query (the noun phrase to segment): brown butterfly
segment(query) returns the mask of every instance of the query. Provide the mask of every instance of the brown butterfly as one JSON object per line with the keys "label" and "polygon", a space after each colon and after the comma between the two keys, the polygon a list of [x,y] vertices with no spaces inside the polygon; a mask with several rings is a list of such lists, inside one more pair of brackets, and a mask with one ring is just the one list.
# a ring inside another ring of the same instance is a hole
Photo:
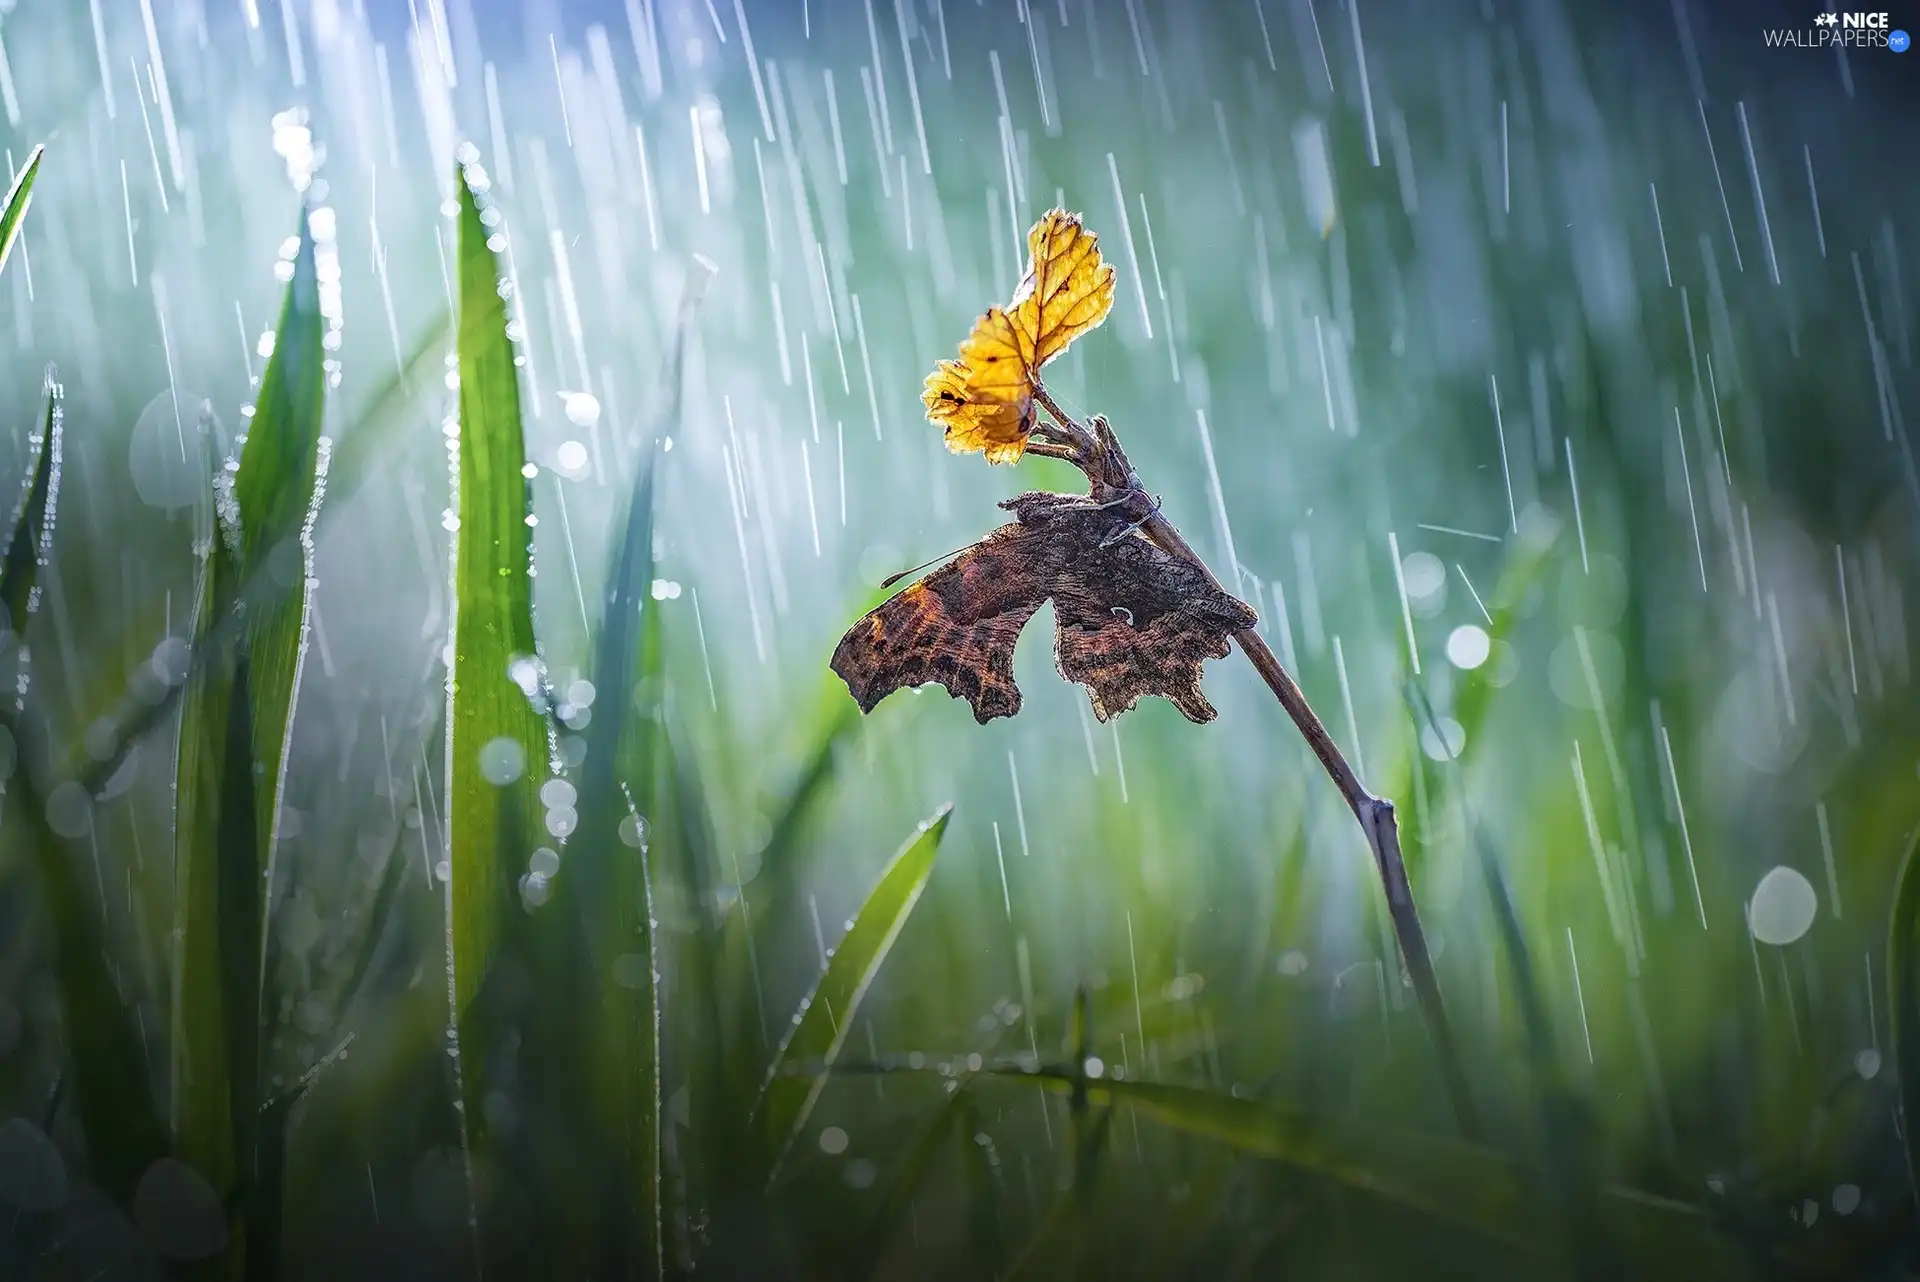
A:
{"label": "brown butterfly", "polygon": [[1029,492],[999,504],[1017,517],[854,623],[838,645],[831,663],[865,713],[894,690],[932,682],[970,703],[978,723],[1018,713],[1022,700],[1011,668],[1015,644],[1027,621],[1050,598],[1056,613],[1055,659],[1061,676],[1088,687],[1095,716],[1101,721],[1132,708],[1142,695],[1166,696],[1191,722],[1206,723],[1217,715],[1200,688],[1202,662],[1229,654],[1229,636],[1258,621],[1251,607],[1222,590],[1202,568],[1169,555],[1138,531],[1155,509],[1149,497],[1135,488],[1106,503],[1088,495]]}

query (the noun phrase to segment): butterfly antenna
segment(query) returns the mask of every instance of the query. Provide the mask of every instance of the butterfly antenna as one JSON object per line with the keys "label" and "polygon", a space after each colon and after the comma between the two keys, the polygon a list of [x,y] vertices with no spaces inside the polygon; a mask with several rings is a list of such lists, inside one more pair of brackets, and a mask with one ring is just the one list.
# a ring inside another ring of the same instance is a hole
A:
{"label": "butterfly antenna", "polygon": [[881,582],[880,589],[889,588],[918,571],[947,560],[965,550],[963,546],[919,565],[902,571],[890,576]]}
{"label": "butterfly antenna", "polygon": [[1162,510],[1162,496],[1153,496],[1151,506],[1147,514],[1125,526],[1118,528],[1103,538],[1099,546],[1105,548],[1113,545],[1137,531]]}

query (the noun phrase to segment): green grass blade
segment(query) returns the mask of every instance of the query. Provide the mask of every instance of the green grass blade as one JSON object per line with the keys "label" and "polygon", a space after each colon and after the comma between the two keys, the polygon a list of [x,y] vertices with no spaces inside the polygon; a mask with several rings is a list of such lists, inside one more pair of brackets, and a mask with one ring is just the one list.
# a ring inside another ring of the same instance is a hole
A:
{"label": "green grass blade", "polygon": [[1888,986],[1893,1043],[1902,1114],[1907,1121],[1901,1130],[1910,1179],[1914,1188],[1920,1188],[1920,1136],[1915,1136],[1915,1119],[1920,1117],[1920,834],[1915,835],[1901,863],[1892,904],[1887,951]]}
{"label": "green grass blade", "polygon": [[[515,675],[537,671],[531,576],[530,491],[522,470],[525,458],[519,384],[498,269],[470,175],[463,169],[458,186],[459,388],[458,530],[454,577],[457,612],[451,690],[448,790],[455,1009],[464,1013],[484,979],[522,869],[501,866],[500,808],[502,792],[517,793],[522,823],[540,811],[537,793],[547,764],[547,725]],[[504,758],[519,765],[517,777],[503,786],[489,781],[481,763],[490,744],[489,762]],[[470,1099],[469,1124],[478,1121]],[[525,849],[537,845],[528,831]]]}
{"label": "green grass blade", "polygon": [[0,209],[0,269],[4,265],[19,234],[25,214],[30,204],[32,191],[45,150],[42,144],[35,146],[21,170],[16,174]]}
{"label": "green grass blade", "polygon": [[450,870],[448,911],[453,1019],[459,1031],[457,1060],[465,1142],[477,1151],[504,1156],[506,1137],[494,1135],[484,1103],[492,1084],[488,1066],[498,1061],[515,1012],[507,1007],[493,971],[503,945],[532,962],[518,886],[545,834],[534,827],[550,760],[547,719],[534,702],[544,687],[534,630],[531,566],[531,494],[527,481],[519,383],[499,268],[480,214],[485,178],[477,166],[463,166],[458,176],[457,235],[459,410],[454,654],[450,685],[446,807]]}
{"label": "green grass blade", "polygon": [[[809,1115],[852,1028],[859,1005],[926,886],[953,807],[947,804],[930,817],[901,847],[859,909],[850,928],[833,953],[826,970],[802,1004],[800,1015],[776,1056],[756,1110],[772,1164],[776,1167]],[[789,1064],[809,1066],[809,1076],[797,1078],[785,1073]]]}
{"label": "green grass blade", "polygon": [[[259,1209],[253,1198],[261,1174],[258,1142],[263,1076],[261,1025],[271,989],[264,942],[273,884],[276,821],[283,800],[287,748],[304,656],[312,562],[311,527],[324,480],[325,319],[320,308],[315,246],[304,211],[292,273],[252,419],[240,444],[202,576],[195,635],[200,655],[184,696],[177,775],[176,864],[180,928],[175,1018],[176,1155],[206,1177],[242,1218]],[[243,1218],[230,1228],[226,1255],[235,1273],[251,1249],[254,1268],[276,1264],[277,1240],[250,1241]],[[251,593],[248,586],[271,582],[271,592]],[[278,1225],[276,1207],[261,1222]]]}

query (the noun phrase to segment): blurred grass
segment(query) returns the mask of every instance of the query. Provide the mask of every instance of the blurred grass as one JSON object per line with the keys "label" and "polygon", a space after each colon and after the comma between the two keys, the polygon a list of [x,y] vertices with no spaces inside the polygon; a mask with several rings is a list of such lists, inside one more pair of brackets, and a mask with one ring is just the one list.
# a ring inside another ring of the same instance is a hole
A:
{"label": "blurred grass", "polygon": [[[258,1022],[260,1125],[285,1139],[284,1274],[461,1277],[540,1269],[598,1276],[1401,1276],[1897,1276],[1915,1266],[1910,1138],[1890,1122],[1911,1093],[1912,716],[1911,272],[1883,67],[1742,58],[1748,26],[1549,5],[1515,18],[1410,9],[1027,10],[982,22],[887,5],[858,11],[643,11],[634,37],[596,10],[520,32],[481,5],[414,40],[388,16],[292,7],[155,25],[169,80],[108,111],[87,34],[23,12],[6,27],[23,129],[64,128],[0,291],[15,386],[58,355],[68,443],[37,397],[5,462],[26,496],[0,580],[15,640],[30,643],[0,854],[0,1178],[44,1136],[71,1190],[57,1208],[8,1207],[0,1273],[139,1276],[167,1235],[135,1190],[183,1142],[152,1103],[175,1093],[173,1022],[225,1017],[166,983],[178,959],[174,851],[219,852],[174,827],[172,730],[242,756],[284,742],[227,864],[280,830]],[[1198,731],[1156,706],[1100,727],[1049,670],[1042,619],[1016,659],[1029,711],[982,730],[934,690],[857,717],[823,661],[880,576],[978,537],[1007,491],[1074,482],[1051,464],[997,473],[945,458],[911,400],[915,380],[1016,273],[1013,232],[1055,199],[1086,211],[1123,273],[1116,317],[1056,374],[1072,409],[1109,411],[1166,508],[1245,589],[1334,734],[1401,808],[1410,870],[1489,1136],[1458,1146],[1352,823],[1239,663],[1208,667],[1221,722]],[[310,642],[290,738],[195,702],[240,632],[190,634],[194,522],[212,487],[153,452],[206,395],[210,459],[229,453],[220,413],[268,394],[247,322],[279,306],[264,269],[286,232],[282,165],[340,237],[344,382],[316,414],[338,446],[313,551]],[[950,797],[941,867],[854,1013],[840,1011],[849,953],[893,837]],[[1803,875],[1814,916],[1779,946],[1745,928],[1763,872]],[[489,192],[435,221],[460,134],[488,143]],[[785,1103],[771,1189],[751,1112],[770,1071]],[[692,251],[720,266],[696,329],[676,304]],[[494,737],[520,744],[524,769],[503,791],[478,766]],[[143,23],[104,12],[106,63],[149,46]],[[1700,70],[1641,56],[1688,21]],[[34,485],[66,461],[58,540]],[[512,659],[540,654],[540,710],[507,677]],[[443,421],[458,406],[460,469],[447,476]],[[537,905],[519,891],[535,860],[554,870]]]}

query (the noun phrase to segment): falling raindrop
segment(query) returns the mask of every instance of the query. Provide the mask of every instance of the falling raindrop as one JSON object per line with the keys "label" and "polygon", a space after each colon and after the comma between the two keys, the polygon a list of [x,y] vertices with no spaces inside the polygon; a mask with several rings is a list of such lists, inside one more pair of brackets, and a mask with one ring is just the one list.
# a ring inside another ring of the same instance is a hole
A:
{"label": "falling raindrop", "polygon": [[601,402],[588,392],[570,392],[564,391],[559,394],[562,398],[565,416],[575,427],[588,428],[594,426],[599,420],[601,413]]}
{"label": "falling raindrop", "polygon": [[845,1152],[849,1143],[849,1137],[843,1129],[835,1126],[828,1126],[821,1130],[818,1139],[820,1150],[830,1156],[837,1156]]}

